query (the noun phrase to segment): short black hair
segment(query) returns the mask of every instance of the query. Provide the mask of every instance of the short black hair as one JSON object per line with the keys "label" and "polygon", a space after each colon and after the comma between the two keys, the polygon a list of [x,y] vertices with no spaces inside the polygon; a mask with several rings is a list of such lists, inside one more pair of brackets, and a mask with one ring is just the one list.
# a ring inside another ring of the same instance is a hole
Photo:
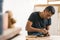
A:
{"label": "short black hair", "polygon": [[52,12],[50,13],[55,14],[55,8],[52,6],[48,6],[44,9],[47,10],[48,12]]}

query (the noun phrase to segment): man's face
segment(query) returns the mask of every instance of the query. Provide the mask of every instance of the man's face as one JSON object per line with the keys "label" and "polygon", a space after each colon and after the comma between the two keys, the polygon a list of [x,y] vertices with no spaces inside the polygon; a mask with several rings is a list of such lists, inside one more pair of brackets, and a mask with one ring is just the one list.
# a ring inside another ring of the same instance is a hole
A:
{"label": "man's face", "polygon": [[52,17],[50,16],[54,15],[50,12],[46,11],[45,10],[43,14],[44,16],[43,15],[44,19],[48,19]]}

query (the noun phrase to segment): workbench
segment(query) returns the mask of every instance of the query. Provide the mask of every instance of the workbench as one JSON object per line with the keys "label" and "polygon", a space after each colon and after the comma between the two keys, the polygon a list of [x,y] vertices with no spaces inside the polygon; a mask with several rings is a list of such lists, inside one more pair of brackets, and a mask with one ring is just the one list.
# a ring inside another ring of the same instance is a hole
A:
{"label": "workbench", "polygon": [[29,35],[30,36],[26,36],[26,40],[60,40],[60,36],[55,36],[57,35],[53,36],[45,37],[40,37]]}

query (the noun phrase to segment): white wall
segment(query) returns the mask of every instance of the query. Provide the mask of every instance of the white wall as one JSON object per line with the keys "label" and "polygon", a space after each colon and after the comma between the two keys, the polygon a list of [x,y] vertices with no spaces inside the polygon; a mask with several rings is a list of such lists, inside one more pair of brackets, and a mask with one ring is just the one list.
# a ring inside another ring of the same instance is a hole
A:
{"label": "white wall", "polygon": [[47,0],[34,0],[34,4],[47,4]]}
{"label": "white wall", "polygon": [[58,31],[59,25],[58,21],[59,23],[58,18],[58,7],[54,6],[55,10],[55,13],[52,17],[52,23],[50,29],[51,36],[52,35],[58,35]]}
{"label": "white wall", "polygon": [[13,17],[15,18],[16,22],[15,26],[21,28],[22,28],[22,33],[26,34],[24,33],[26,33],[24,29],[25,29],[25,27],[27,20],[29,16],[33,10],[34,6],[34,1],[32,0],[4,0],[3,7],[3,13],[8,10],[11,10],[13,13]]}
{"label": "white wall", "polygon": [[47,4],[47,0],[4,0],[3,7],[3,13],[8,10],[11,10],[13,12],[13,16],[16,20],[18,22],[14,25],[17,27],[21,27],[24,33],[26,31],[24,30],[26,25],[27,20],[29,16],[33,10],[34,8],[34,4]]}
{"label": "white wall", "polygon": [[6,10],[11,10],[13,13],[14,17],[16,20],[17,21],[16,26],[19,27],[17,26],[24,27],[25,26],[25,22],[26,22],[28,17],[33,10],[34,6],[34,2],[31,0],[4,0],[3,10],[3,14]]}
{"label": "white wall", "polygon": [[[25,28],[26,23],[29,16],[33,10],[34,8],[34,4],[47,4],[47,0],[4,0],[3,7],[3,13],[8,10],[11,10],[13,12],[13,16],[16,20],[18,22],[14,25],[17,27],[21,27],[22,29],[22,34],[25,34],[22,36],[26,35]],[[25,37],[22,37],[22,40],[25,40]]]}

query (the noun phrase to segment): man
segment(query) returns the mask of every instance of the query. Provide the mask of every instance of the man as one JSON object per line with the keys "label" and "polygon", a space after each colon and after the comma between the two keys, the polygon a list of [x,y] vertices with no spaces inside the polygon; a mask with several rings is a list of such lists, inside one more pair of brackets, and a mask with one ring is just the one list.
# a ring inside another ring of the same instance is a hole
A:
{"label": "man", "polygon": [[32,35],[43,36],[49,36],[49,27],[51,24],[51,17],[55,12],[55,10],[53,6],[49,6],[45,8],[43,12],[34,12],[31,14],[29,18],[26,26],[26,30],[28,31],[28,35]]}

